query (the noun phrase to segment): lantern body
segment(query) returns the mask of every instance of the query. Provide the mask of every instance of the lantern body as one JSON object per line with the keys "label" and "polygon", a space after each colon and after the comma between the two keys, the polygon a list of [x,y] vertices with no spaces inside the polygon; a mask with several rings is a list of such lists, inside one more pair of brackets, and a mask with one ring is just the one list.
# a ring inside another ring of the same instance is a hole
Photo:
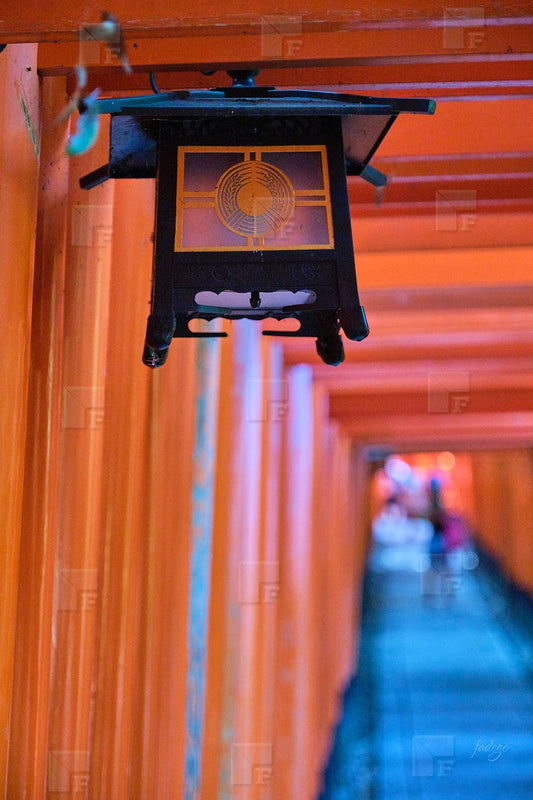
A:
{"label": "lantern body", "polygon": [[263,330],[266,335],[311,336],[317,339],[317,352],[326,363],[337,364],[344,358],[340,329],[349,339],[360,340],[369,334],[357,289],[346,175],[358,175],[376,186],[384,186],[387,178],[368,164],[399,113],[434,113],[434,101],[421,99],[376,98],[346,94],[255,87],[252,72],[230,74],[235,82],[231,87],[195,92],[177,92],[99,101],[99,113],[111,113],[110,162],[80,179],[81,187],[89,189],[110,178],[158,178],[151,307],[143,359],[150,368],[163,364],[173,337],[226,335],[191,330],[190,323],[197,318],[296,319],[297,330]]}
{"label": "lantern body", "polygon": [[340,323],[349,339],[362,339],[369,333],[358,297],[347,191],[341,117],[308,116],[303,117],[251,116],[215,120],[208,118],[181,118],[163,122],[159,127],[157,201],[152,308],[146,341],[151,350],[162,351],[173,336],[194,336],[188,325],[193,318],[296,318],[301,326],[289,335],[324,337],[338,333]]}

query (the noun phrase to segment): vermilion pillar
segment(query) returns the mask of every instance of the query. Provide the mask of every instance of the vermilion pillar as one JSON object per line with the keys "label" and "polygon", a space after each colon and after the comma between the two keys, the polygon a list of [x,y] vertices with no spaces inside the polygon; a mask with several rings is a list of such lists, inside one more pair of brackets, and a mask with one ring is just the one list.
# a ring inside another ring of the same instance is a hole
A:
{"label": "vermilion pillar", "polygon": [[190,569],[188,615],[186,707],[185,764],[183,795],[184,800],[196,800],[199,795],[203,762],[202,758],[205,723],[208,669],[207,663],[211,585],[212,551],[215,487],[216,445],[219,377],[219,341],[215,339],[202,339],[197,343],[196,354],[195,435],[193,459],[190,533],[188,537],[190,544]]}
{"label": "vermilion pillar", "polygon": [[472,454],[472,464],[474,495],[474,515],[475,531],[480,542],[498,562],[508,577],[529,593],[533,593],[533,570],[531,566],[531,545],[530,528],[526,522],[533,513],[533,458],[531,448],[483,451]]}
{"label": "vermilion pillar", "polygon": [[31,361],[28,406],[28,420],[23,507],[23,532],[21,542],[21,565],[19,583],[16,652],[11,728],[8,797],[40,797],[46,781],[48,761],[47,748],[52,630],[57,524],[57,503],[62,404],[64,282],[68,185],[68,159],[64,152],[67,123],[57,127],[51,124],[66,103],[66,81],[60,77],[43,80],[41,158],[32,326]]}
{"label": "vermilion pillar", "polygon": [[256,789],[245,765],[259,758],[259,766],[271,767],[272,742],[264,737],[258,727],[262,688],[258,685],[260,650],[259,637],[261,609],[260,596],[262,578],[261,569],[261,450],[263,438],[263,402],[265,387],[262,344],[259,327],[245,320],[232,326],[230,340],[222,343],[221,395],[215,514],[215,536],[213,544],[213,574],[209,652],[208,715],[204,737],[205,772],[202,784],[202,797],[210,800],[223,796],[251,797]]}
{"label": "vermilion pillar", "polygon": [[0,54],[0,203],[2,210],[2,235],[0,239],[0,289],[3,301],[0,323],[0,335],[4,354],[0,366],[0,382],[4,399],[0,413],[0,433],[2,444],[2,458],[0,486],[0,507],[2,511],[0,538],[0,577],[3,599],[0,605],[0,636],[2,643],[0,662],[0,791],[4,791],[9,737],[20,537],[22,508],[31,317],[39,142],[38,85],[35,46],[13,45]]}
{"label": "vermilion pillar", "polygon": [[115,205],[113,214],[112,265],[110,283],[110,311],[107,347],[102,466],[103,488],[100,524],[101,528],[100,554],[97,570],[97,619],[98,635],[93,730],[89,767],[89,797],[95,800],[105,797],[124,797],[140,794],[142,768],[136,736],[143,736],[139,715],[144,700],[142,683],[142,627],[145,597],[144,586],[150,574],[146,561],[147,535],[150,518],[149,477],[150,387],[148,370],[141,369],[139,363],[149,291],[153,195],[145,183],[121,181],[115,187]]}
{"label": "vermilion pillar", "polygon": [[102,464],[104,438],[105,392],[114,184],[110,182],[99,186],[90,194],[79,187],[79,177],[87,171],[91,158],[106,159],[107,149],[105,126],[102,135],[88,157],[70,158],[68,196],[66,209],[65,272],[63,286],[63,331],[60,393],[61,419],[57,481],[57,511],[55,524],[54,597],[52,617],[53,645],[51,656],[50,699],[47,753],[48,766],[46,787],[51,796],[71,785],[80,790],[86,785],[90,745],[90,721],[98,588],[98,556],[101,526],[102,491],[105,480]]}
{"label": "vermilion pillar", "polygon": [[313,427],[312,375],[309,366],[299,366],[292,369],[289,374],[287,433],[284,456],[284,480],[282,526],[280,542],[280,594],[278,623],[279,637],[277,669],[276,716],[276,743],[273,774],[274,796],[291,797],[297,794],[302,797],[309,798],[309,787],[314,777],[309,774],[308,748],[311,735],[310,724],[310,697],[314,687],[310,683],[308,652],[310,641],[310,609],[312,528],[314,451],[316,434]]}

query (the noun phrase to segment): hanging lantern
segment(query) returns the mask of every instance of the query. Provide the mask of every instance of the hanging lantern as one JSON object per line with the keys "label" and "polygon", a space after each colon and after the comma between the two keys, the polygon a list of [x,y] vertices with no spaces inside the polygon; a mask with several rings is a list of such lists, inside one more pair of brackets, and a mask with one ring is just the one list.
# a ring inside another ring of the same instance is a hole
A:
{"label": "hanging lantern", "polygon": [[253,84],[254,72],[236,72],[233,86],[215,90],[156,94],[146,97],[99,101],[99,113],[111,113],[110,163],[82,179],[81,185],[88,189],[110,177],[158,177],[152,295],[143,360],[150,368],[163,365],[174,337],[223,336],[227,334],[191,331],[192,319],[296,319],[297,330],[262,330],[265,335],[316,337],[318,354],[328,365],[342,362],[344,353],[340,329],[348,339],[363,340],[369,332],[357,289],[346,174],[356,174],[376,185],[384,185],[386,178],[368,163],[399,112],[433,113],[434,101],[419,99],[407,100],[363,97],[347,94],[278,90]]}

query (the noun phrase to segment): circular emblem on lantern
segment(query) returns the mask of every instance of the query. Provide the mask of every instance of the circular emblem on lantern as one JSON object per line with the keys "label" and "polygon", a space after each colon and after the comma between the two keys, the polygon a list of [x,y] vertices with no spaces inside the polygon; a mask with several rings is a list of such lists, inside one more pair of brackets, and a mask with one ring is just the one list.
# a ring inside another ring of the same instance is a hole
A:
{"label": "circular emblem on lantern", "polygon": [[223,173],[218,182],[215,198],[215,206],[218,216],[227,228],[240,235],[253,237],[269,235],[281,229],[291,218],[294,208],[294,191],[291,181],[281,170],[268,163],[257,160],[247,160],[231,167]]}

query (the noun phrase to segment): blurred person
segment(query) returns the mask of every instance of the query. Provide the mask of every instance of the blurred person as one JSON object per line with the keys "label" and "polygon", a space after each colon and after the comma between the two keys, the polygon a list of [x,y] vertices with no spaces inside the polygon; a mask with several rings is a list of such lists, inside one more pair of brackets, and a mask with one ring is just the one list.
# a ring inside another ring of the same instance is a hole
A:
{"label": "blurred person", "polygon": [[426,577],[424,594],[439,594],[454,595],[457,588],[459,576],[462,571],[465,560],[465,552],[468,546],[471,549],[469,529],[462,516],[446,509],[443,499],[440,482],[435,478],[431,478],[429,485],[430,504],[429,518],[432,528],[432,534],[429,544],[429,562]]}
{"label": "blurred person", "polygon": [[466,551],[472,549],[470,533],[467,525],[464,519],[461,515],[445,510],[443,522],[444,524],[443,531],[447,565],[448,569],[451,574],[456,575],[460,573],[464,564]]}
{"label": "blurred person", "polygon": [[429,518],[432,528],[432,536],[429,545],[430,563],[435,567],[439,567],[444,561],[444,557],[446,553],[446,546],[444,530],[445,524],[445,511],[442,497],[441,486],[439,482],[436,478],[431,478],[429,485],[430,503]]}
{"label": "blurred person", "polygon": [[395,494],[387,498],[380,513],[374,520],[372,525],[373,547],[370,562],[371,567],[376,570],[417,570],[419,565],[421,552],[427,548],[427,542],[431,534],[431,527],[426,520],[418,518],[412,518],[408,515],[405,505]]}

